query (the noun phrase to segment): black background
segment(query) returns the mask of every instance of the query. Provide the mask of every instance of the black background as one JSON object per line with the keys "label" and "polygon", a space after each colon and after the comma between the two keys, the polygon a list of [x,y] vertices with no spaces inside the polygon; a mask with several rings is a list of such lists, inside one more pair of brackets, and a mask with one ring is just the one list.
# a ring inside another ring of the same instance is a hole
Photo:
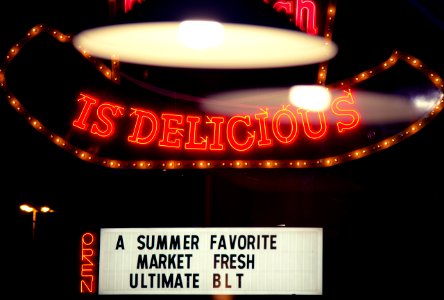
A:
{"label": "black background", "polygon": [[[307,297],[332,299],[393,296],[416,296],[422,299],[435,297],[440,294],[439,266],[441,262],[442,214],[443,127],[443,116],[438,116],[424,129],[400,143],[382,152],[330,168],[318,169],[168,170],[117,170],[86,163],[70,155],[39,134],[12,108],[1,93],[0,110],[1,157],[1,190],[3,270],[3,292],[20,299],[27,296],[59,299],[108,298],[103,296],[79,296],[80,235],[87,230],[97,231],[102,227],[266,227],[281,224],[291,227],[322,227],[324,231],[323,295]],[[417,57],[442,76],[444,72],[444,59],[441,43],[444,34],[443,1],[420,0],[404,1],[363,1],[337,0],[337,10],[333,39],[338,44],[339,52],[329,65],[329,75],[332,81],[350,77],[387,59],[394,49],[400,49]],[[0,7],[0,56],[4,57],[11,46],[25,35],[33,25],[44,23],[68,34],[109,22],[107,1],[61,1],[57,2],[35,1],[11,1]],[[18,206],[24,202],[51,206],[57,211],[49,215],[37,214],[36,240],[31,239],[31,216],[19,211]],[[238,296],[234,298],[287,298],[291,296]],[[142,298],[168,298],[164,296],[145,296]],[[172,298],[197,298],[185,295]],[[126,296],[107,297],[120,299]]]}

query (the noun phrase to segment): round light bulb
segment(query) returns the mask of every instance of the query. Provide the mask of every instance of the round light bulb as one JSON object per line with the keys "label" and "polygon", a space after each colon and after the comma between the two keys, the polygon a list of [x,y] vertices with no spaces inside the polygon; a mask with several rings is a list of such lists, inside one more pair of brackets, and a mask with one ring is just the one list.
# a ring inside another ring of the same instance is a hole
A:
{"label": "round light bulb", "polygon": [[214,48],[219,46],[223,43],[224,39],[224,28],[222,24],[218,22],[212,21],[188,20],[180,23],[178,31],[178,38],[180,42],[184,45],[189,48],[196,49],[201,49]]}
{"label": "round light bulb", "polygon": [[329,90],[325,86],[315,85],[296,85],[291,87],[289,91],[289,100],[291,104],[297,107],[305,109],[311,111],[324,111],[329,108],[331,101],[331,94]]}

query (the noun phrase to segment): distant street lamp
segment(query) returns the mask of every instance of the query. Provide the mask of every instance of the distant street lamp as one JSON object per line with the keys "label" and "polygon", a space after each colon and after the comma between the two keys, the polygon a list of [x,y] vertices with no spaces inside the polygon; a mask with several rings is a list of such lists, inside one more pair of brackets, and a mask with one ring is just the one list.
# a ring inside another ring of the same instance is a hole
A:
{"label": "distant street lamp", "polygon": [[51,213],[55,211],[47,206],[42,206],[37,208],[29,205],[27,204],[22,204],[19,209],[27,213],[32,213],[32,237],[33,241],[35,239],[36,221],[37,214],[38,212],[43,213]]}

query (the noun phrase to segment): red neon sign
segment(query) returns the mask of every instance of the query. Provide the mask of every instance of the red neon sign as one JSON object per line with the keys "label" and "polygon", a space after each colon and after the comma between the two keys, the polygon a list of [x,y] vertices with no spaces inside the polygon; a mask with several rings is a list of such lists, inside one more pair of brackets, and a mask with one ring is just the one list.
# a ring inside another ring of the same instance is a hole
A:
{"label": "red neon sign", "polygon": [[[111,168],[158,169],[259,168],[310,168],[329,167],[366,156],[391,147],[418,132],[442,111],[443,79],[416,57],[395,50],[391,56],[377,65],[348,78],[326,86],[334,98],[327,110],[320,112],[308,110],[285,104],[280,107],[275,104],[276,99],[260,99],[274,107],[252,107],[247,102],[244,111],[234,111],[231,99],[222,107],[206,106],[207,100],[154,87],[147,88],[154,98],[166,102],[144,101],[151,100],[139,86],[121,79],[119,73],[119,63],[112,60],[112,68],[85,52],[79,60],[88,59],[103,76],[85,81],[75,78],[78,89],[72,90],[70,80],[60,81],[57,86],[64,91],[72,91],[66,100],[72,101],[68,116],[61,115],[67,108],[64,102],[62,109],[54,110],[53,106],[59,105],[60,94],[39,88],[31,93],[21,93],[19,100],[8,85],[7,71],[25,43],[44,33],[63,43],[70,42],[70,37],[50,27],[40,25],[32,28],[22,43],[15,44],[8,53],[0,70],[0,86],[5,93],[8,102],[35,130],[44,135],[54,144],[83,161]],[[438,93],[431,98],[430,110],[417,110],[417,103],[403,102],[407,110],[414,108],[416,114],[407,116],[402,113],[396,124],[397,128],[389,131],[381,130],[385,123],[375,113],[381,100],[378,93],[364,92],[370,85],[370,90],[378,91],[379,81],[373,81],[361,91],[359,85],[383,72],[397,81],[400,64],[407,64],[416,74],[420,83],[424,80]],[[43,78],[37,72],[36,76],[18,76],[13,88],[25,90],[30,86],[47,84],[50,91],[54,89],[50,76],[59,79],[60,74],[50,73]],[[93,290],[90,281],[95,279],[89,273],[92,269],[92,248],[85,242],[81,268],[83,291]],[[336,8],[330,5],[327,15],[326,37],[331,39],[331,27]],[[327,65],[323,64],[319,67],[318,84],[325,85]],[[52,109],[46,109],[32,106],[37,98]],[[22,74],[41,69],[39,60],[31,59],[37,64]],[[116,83],[125,93],[119,92],[109,96]],[[114,98],[118,93],[123,99]],[[27,110],[30,105],[34,111]],[[24,52],[23,57],[30,53]]]}
{"label": "red neon sign", "polygon": [[96,290],[96,245],[95,234],[89,232],[82,234],[81,243],[81,257],[80,280],[80,294],[94,294]]}
{"label": "red neon sign", "polygon": [[[285,105],[274,111],[267,109],[261,109],[259,113],[252,115],[215,116],[205,115],[204,116],[165,112],[159,113],[141,107],[125,106],[108,101],[104,102],[85,93],[81,93],[78,99],[80,106],[79,114],[71,124],[75,127],[94,136],[102,138],[112,138],[116,132],[127,129],[118,127],[118,120],[124,118],[129,119],[132,126],[127,132],[127,143],[166,149],[189,151],[223,151],[227,149],[236,152],[244,152],[281,145],[290,145],[295,144],[301,134],[312,140],[321,139],[330,132],[325,111],[314,112],[299,108],[295,108]],[[360,114],[354,107],[355,101],[350,91],[344,91],[344,95],[335,98],[331,104],[331,114],[336,116],[336,131],[341,134],[356,127],[360,121]]]}
{"label": "red neon sign", "polygon": [[265,3],[270,3],[277,12],[283,12],[288,15],[291,21],[295,23],[296,27],[310,34],[318,35],[318,31],[317,18],[317,7],[315,2],[311,0],[264,0]]}
{"label": "red neon sign", "polygon": [[127,13],[132,10],[134,5],[135,5],[136,1],[138,3],[142,3],[142,0],[124,0],[124,12]]}
{"label": "red neon sign", "polygon": [[[310,34],[318,35],[318,31],[317,16],[317,6],[315,1],[309,0],[263,0],[266,4],[271,4],[274,9],[278,12],[282,12],[286,14],[292,22],[294,22],[295,26],[304,31]],[[127,13],[131,11],[136,3],[142,3],[142,0],[124,0],[124,12]]]}

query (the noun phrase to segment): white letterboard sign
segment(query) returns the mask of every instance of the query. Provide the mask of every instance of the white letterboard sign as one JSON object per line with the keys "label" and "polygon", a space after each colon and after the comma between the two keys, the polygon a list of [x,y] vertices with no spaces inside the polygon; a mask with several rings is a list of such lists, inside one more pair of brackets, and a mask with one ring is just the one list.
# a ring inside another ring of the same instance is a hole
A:
{"label": "white letterboard sign", "polygon": [[203,295],[224,294],[239,295],[243,294],[282,295],[322,295],[322,265],[323,243],[322,228],[291,228],[285,227],[249,228],[110,228],[100,229],[99,281],[98,294],[198,294]]}

